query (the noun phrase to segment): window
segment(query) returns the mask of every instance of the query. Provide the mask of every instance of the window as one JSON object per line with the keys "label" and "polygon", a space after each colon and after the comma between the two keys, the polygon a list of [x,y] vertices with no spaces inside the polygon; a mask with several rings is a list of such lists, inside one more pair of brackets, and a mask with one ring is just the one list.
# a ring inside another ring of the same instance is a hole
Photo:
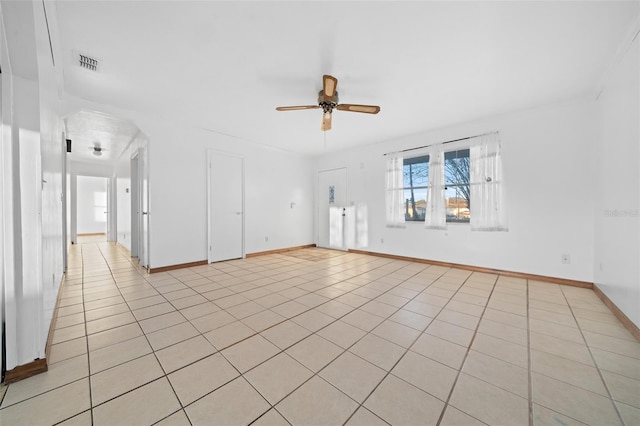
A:
{"label": "window", "polygon": [[419,157],[405,158],[403,161],[403,187],[404,215],[405,221],[425,221],[429,163],[429,155],[417,156]]}
{"label": "window", "polygon": [[470,221],[470,187],[469,183],[470,175],[470,152],[468,148],[463,150],[451,151],[444,153],[445,179],[446,220],[446,222],[467,223]]}

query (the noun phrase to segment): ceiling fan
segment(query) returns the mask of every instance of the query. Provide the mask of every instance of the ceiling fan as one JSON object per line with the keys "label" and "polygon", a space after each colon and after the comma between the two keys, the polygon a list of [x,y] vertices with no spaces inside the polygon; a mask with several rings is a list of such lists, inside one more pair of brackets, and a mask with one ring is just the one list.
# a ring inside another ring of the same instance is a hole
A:
{"label": "ceiling fan", "polygon": [[331,129],[332,119],[332,111],[335,109],[343,111],[347,111],[372,114],[377,114],[380,110],[380,106],[352,104],[338,104],[338,98],[337,85],[338,79],[330,75],[323,75],[323,88],[318,95],[318,105],[288,106],[277,107],[276,110],[281,111],[285,111],[311,109],[316,109],[323,108],[323,113],[321,130],[326,131]]}
{"label": "ceiling fan", "polygon": [[107,149],[100,147],[102,146],[98,143],[96,143],[93,147],[89,147],[89,148],[95,156],[101,156],[104,151],[107,151]]}

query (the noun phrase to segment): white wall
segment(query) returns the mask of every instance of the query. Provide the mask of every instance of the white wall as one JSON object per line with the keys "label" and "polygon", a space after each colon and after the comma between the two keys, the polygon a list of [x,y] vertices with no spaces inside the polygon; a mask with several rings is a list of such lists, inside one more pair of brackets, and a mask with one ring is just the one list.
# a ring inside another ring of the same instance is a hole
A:
{"label": "white wall", "polygon": [[598,286],[636,325],[640,326],[640,103],[640,37],[637,38],[614,68],[598,101],[601,126],[596,152],[595,183],[595,247],[594,280]]}
{"label": "white wall", "polygon": [[[263,147],[249,142],[212,132],[143,118],[135,121],[149,139],[150,171],[150,268],[207,260],[207,150],[212,149],[242,155],[245,159],[245,248],[247,253],[252,253],[313,243],[312,225],[313,188],[311,168],[311,160],[305,157]],[[295,202],[295,208],[291,209],[291,202]]]}
{"label": "white wall", "polygon": [[[3,27],[8,22],[21,22],[21,31],[12,33],[6,47],[4,41],[7,35],[3,30],[2,57],[3,88],[2,93],[3,115],[2,119],[3,191],[10,208],[3,211],[3,296],[7,341],[6,365],[9,370],[44,356],[47,336],[63,270],[63,248],[61,199],[62,191],[62,137],[60,121],[58,117],[57,72],[53,65],[42,7],[34,8],[31,2],[1,3]],[[21,68],[12,69],[12,58],[20,57]]]}
{"label": "white wall", "polygon": [[107,227],[107,214],[103,213],[107,210],[106,204],[104,207],[97,207],[97,203],[106,203],[107,199],[107,178],[87,176],[77,176],[77,234],[102,233],[106,233]]}
{"label": "white wall", "polygon": [[[568,104],[552,106],[449,127],[440,130],[319,157],[314,165],[316,171],[348,166],[348,198],[350,202],[365,202],[369,207],[369,251],[585,281],[593,282],[593,241],[592,156],[596,131],[594,102],[581,101]],[[407,223],[405,229],[387,228],[385,224],[385,160],[384,153],[457,139],[498,130],[502,146],[509,226],[509,232],[471,232],[467,224],[449,224],[447,231],[428,230],[420,223]],[[571,255],[571,264],[562,264],[561,257],[564,252]]]}

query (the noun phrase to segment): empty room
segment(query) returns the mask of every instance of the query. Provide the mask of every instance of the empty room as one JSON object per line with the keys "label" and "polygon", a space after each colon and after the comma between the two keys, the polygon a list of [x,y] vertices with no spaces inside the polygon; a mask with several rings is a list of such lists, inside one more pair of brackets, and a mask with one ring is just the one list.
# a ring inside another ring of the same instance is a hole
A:
{"label": "empty room", "polygon": [[640,415],[640,1],[432,1],[0,0],[0,303],[1,333],[0,424],[5,425],[639,425]]}

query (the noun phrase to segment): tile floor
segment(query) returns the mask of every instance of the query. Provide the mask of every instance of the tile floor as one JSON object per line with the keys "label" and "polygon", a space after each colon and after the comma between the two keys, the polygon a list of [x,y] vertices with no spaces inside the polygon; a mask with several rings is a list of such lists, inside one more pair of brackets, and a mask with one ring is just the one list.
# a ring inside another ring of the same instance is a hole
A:
{"label": "tile floor", "polygon": [[590,290],[369,256],[316,249],[239,260],[149,275],[135,268],[121,251],[108,242],[74,245],[69,257],[69,270],[62,290],[48,372],[8,386],[0,406],[1,425],[65,424],[262,425],[417,425],[503,425],[640,424],[640,345]]}

